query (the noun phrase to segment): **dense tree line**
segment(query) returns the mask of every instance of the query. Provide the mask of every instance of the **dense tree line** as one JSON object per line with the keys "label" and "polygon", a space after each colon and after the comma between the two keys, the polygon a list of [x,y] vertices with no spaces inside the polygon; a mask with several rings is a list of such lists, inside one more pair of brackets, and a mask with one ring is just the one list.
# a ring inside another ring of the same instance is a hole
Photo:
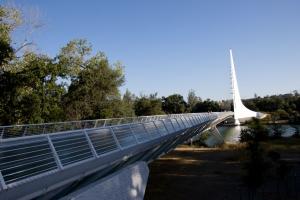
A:
{"label": "dense tree line", "polygon": [[66,44],[54,58],[32,51],[25,51],[21,55],[17,51],[20,49],[14,46],[11,37],[12,32],[20,25],[21,19],[18,10],[1,6],[0,11],[0,93],[0,124],[35,123],[55,121],[99,118],[127,116],[132,115],[129,105],[122,99],[119,88],[124,82],[123,68],[120,63],[110,64],[107,57],[101,51],[92,56],[92,46],[86,40],[80,39],[73,40]]}
{"label": "dense tree line", "polygon": [[292,93],[285,94],[279,95],[275,95],[263,97],[257,97],[252,99],[248,99],[244,101],[245,105],[249,108],[253,110],[264,112],[270,114],[270,119],[268,119],[273,121],[278,120],[289,120],[290,123],[300,123],[300,95],[296,90]]}

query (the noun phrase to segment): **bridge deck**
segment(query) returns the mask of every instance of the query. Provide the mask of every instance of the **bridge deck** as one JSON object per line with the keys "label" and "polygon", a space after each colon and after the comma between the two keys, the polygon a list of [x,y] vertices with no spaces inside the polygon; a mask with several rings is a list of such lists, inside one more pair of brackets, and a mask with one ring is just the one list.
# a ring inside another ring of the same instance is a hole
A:
{"label": "bridge deck", "polygon": [[[180,144],[201,131],[214,121],[218,121],[232,115],[232,112],[227,113],[206,113],[192,114],[164,115],[139,118],[132,118],[129,124],[128,119],[108,120],[99,127],[96,119],[93,122],[93,128],[82,126],[87,121],[75,122],[81,126],[74,126],[71,131],[68,127],[62,132],[43,131],[48,124],[36,125],[11,126],[1,127],[2,135],[0,142],[0,199],[16,199],[20,198],[29,199],[37,197],[43,194],[50,193],[55,196],[51,191],[62,186],[71,188],[67,185],[75,181],[88,182],[94,178],[103,176],[121,168],[123,166],[139,160],[150,161]],[[27,132],[33,127],[44,127],[36,132]],[[108,126],[113,121],[118,121],[116,125]],[[64,123],[64,125],[74,124],[74,122]],[[12,132],[16,128],[23,131]],[[121,124],[123,120],[126,124]],[[93,173],[93,177],[89,176]]]}

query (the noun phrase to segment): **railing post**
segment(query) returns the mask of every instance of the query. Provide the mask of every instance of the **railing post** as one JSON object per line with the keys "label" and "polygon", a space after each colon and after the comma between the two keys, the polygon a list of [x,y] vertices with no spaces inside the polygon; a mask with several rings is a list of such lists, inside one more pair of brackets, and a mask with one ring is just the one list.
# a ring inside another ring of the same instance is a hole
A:
{"label": "railing post", "polygon": [[63,169],[63,166],[56,151],[51,139],[49,135],[47,135],[47,138],[52,152],[56,163],[57,163],[57,165],[60,170]]}
{"label": "railing post", "polygon": [[7,186],[5,182],[2,174],[0,170],[0,191],[3,190],[7,189]]}
{"label": "railing post", "polygon": [[98,155],[89,137],[86,131],[87,130],[83,130],[83,132],[86,138],[90,148],[94,157],[97,158],[98,158]]}
{"label": "railing post", "polygon": [[166,128],[168,135],[170,133],[165,123],[165,120],[162,120],[164,127],[165,125],[165,130]]}
{"label": "railing post", "polygon": [[172,122],[171,118],[172,119],[171,117],[170,119],[169,119],[172,126],[175,132],[176,132],[176,129]]}
{"label": "railing post", "polygon": [[153,138],[152,137],[155,137],[155,135],[153,136],[152,135],[146,128],[145,123],[148,123],[146,122],[144,123],[142,123],[144,128],[146,132],[149,136],[149,137]]}
{"label": "railing post", "polygon": [[120,125],[122,120],[122,118],[120,118],[117,124],[118,125]]}
{"label": "railing post", "polygon": [[45,134],[45,125],[46,127],[45,123],[43,126],[43,130],[42,134]]}
{"label": "railing post", "polygon": [[188,117],[183,116],[183,117],[188,125],[188,128],[192,127],[191,126],[190,121],[186,118]]}
{"label": "railing post", "polygon": [[157,126],[153,120],[154,127],[155,126],[158,133],[162,136],[165,134],[160,133],[160,132]]}
{"label": "railing post", "polygon": [[137,144],[139,144],[139,142],[137,138],[132,129],[131,124],[129,124],[129,127],[131,132],[135,139]]}
{"label": "railing post", "polygon": [[193,119],[195,125],[194,125],[195,127],[198,123],[198,122],[195,116],[192,115],[192,119]]}
{"label": "railing post", "polygon": [[[179,124],[180,127],[186,128],[186,124],[185,126],[184,122],[181,117],[178,117],[179,120],[180,118],[180,120],[182,124],[182,126],[180,126],[179,122],[178,124]],[[177,121],[178,123],[178,119]]]}
{"label": "railing post", "polygon": [[219,131],[216,126],[214,126],[211,131],[212,131],[212,134],[216,136],[218,138],[223,142],[224,142],[224,139]]}
{"label": "railing post", "polygon": [[98,124],[98,120],[95,120],[95,123],[94,128],[96,128]]}
{"label": "railing post", "polygon": [[25,136],[27,131],[28,126],[26,126],[22,136]]}
{"label": "railing post", "polygon": [[120,150],[122,150],[123,149],[118,140],[112,128],[113,127],[109,127],[113,136],[114,139],[116,143]]}
{"label": "railing post", "polygon": [[5,129],[5,127],[3,127],[0,137],[0,142],[2,140],[4,135]]}
{"label": "railing post", "polygon": [[[181,127],[179,123],[178,122],[177,118],[173,118],[175,119],[177,124],[178,124],[178,125],[181,130]],[[175,131],[177,131],[176,129]]]}
{"label": "railing post", "polygon": [[107,119],[105,119],[103,125],[104,128],[106,125]]}
{"label": "railing post", "polygon": [[198,124],[201,124],[200,116],[198,115],[196,115]]}

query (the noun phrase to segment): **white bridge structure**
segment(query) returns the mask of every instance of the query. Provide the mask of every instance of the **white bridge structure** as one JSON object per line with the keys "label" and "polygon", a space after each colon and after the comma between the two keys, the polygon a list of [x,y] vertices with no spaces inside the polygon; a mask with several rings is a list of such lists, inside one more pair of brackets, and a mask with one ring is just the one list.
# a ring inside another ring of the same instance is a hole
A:
{"label": "white bridge structure", "polygon": [[230,48],[230,57],[231,71],[231,75],[232,93],[233,97],[234,117],[234,124],[236,125],[240,125],[241,120],[242,122],[248,120],[252,118],[263,118],[266,116],[265,114],[253,111],[245,107],[241,100],[237,80],[235,68],[235,64],[234,63],[232,50]]}
{"label": "white bridge structure", "polygon": [[147,163],[167,153],[186,141],[201,134],[206,130],[215,129],[216,125],[228,119],[234,118],[236,123],[241,119],[261,116],[257,113],[249,110],[242,104],[238,89],[234,65],[231,51],[230,50],[234,112],[218,112],[163,115],[127,118],[92,120],[37,124],[0,126],[0,200],[18,200],[39,199],[43,200],[70,199],[78,200],[85,199],[93,200],[98,199],[143,199],[148,173]]}

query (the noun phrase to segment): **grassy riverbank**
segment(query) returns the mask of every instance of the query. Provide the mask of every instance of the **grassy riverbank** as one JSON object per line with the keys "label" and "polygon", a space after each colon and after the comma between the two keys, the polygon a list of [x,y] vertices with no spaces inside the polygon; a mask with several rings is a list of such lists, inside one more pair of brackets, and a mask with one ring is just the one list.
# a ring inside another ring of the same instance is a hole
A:
{"label": "grassy riverbank", "polygon": [[[229,144],[218,148],[202,148],[192,147],[184,145],[179,147],[173,151],[150,164],[150,174],[145,197],[146,200],[164,200],[199,199],[203,200],[207,199],[211,200],[218,199],[245,199],[243,183],[240,177],[243,173],[242,167],[245,156],[245,145],[240,144],[236,145]],[[300,169],[300,138],[283,138],[285,139],[272,140],[262,143],[266,150],[278,151],[281,155],[281,159],[286,161],[293,171],[298,174],[298,182]],[[264,195],[271,197],[277,196],[271,185],[270,191],[266,191]]]}

